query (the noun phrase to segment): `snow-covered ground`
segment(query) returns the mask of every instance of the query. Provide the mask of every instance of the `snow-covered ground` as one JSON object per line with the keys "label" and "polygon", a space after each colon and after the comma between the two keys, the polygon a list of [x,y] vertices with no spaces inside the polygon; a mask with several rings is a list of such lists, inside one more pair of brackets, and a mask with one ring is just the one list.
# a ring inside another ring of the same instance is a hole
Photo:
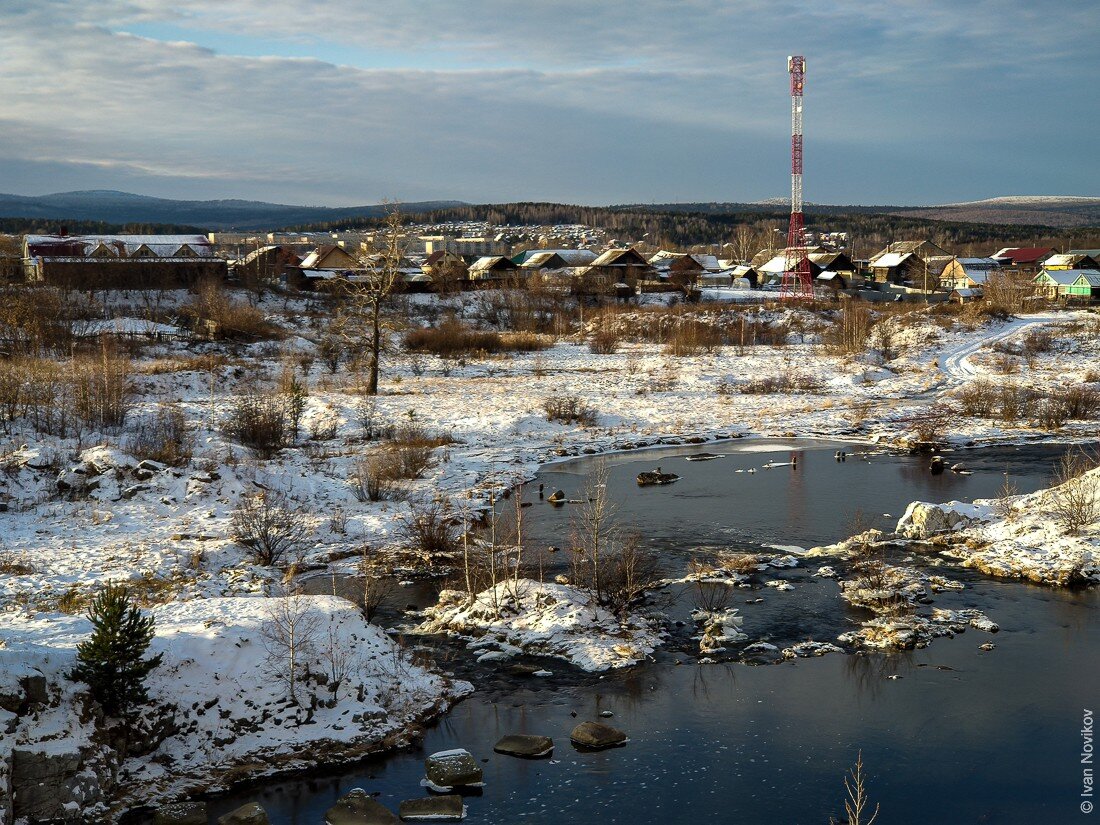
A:
{"label": "snow-covered ground", "polygon": [[[177,403],[196,434],[194,458],[178,469],[140,461],[132,455],[128,434],[87,432],[65,438],[42,436],[20,422],[8,423],[0,444],[0,655],[43,668],[61,705],[37,726],[19,725],[19,736],[44,742],[88,735],[72,718],[73,685],[58,679],[87,624],[80,618],[87,600],[107,580],[124,581],[158,617],[158,646],[189,639],[160,669],[182,668],[186,690],[158,681],[154,695],[211,699],[233,703],[244,682],[214,678],[224,648],[255,650],[262,596],[277,587],[284,571],[256,565],[230,537],[232,514],[245,497],[264,491],[283,495],[308,525],[307,539],[289,560],[308,570],[358,556],[362,546],[399,547],[411,500],[440,499],[458,508],[487,506],[489,492],[511,487],[548,461],[564,456],[739,434],[833,436],[889,442],[909,436],[919,423],[952,407],[958,389],[981,377],[1046,389],[1099,380],[1097,317],[1085,312],[1063,313],[1004,323],[961,320],[928,308],[897,322],[887,351],[849,357],[829,353],[818,344],[824,321],[802,310],[752,309],[754,320],[789,325],[786,346],[723,347],[686,357],[667,354],[660,344],[625,341],[613,355],[593,354],[578,333],[558,339],[549,350],[483,358],[441,358],[403,353],[397,345],[384,355],[380,396],[372,400],[361,394],[362,378],[342,364],[332,373],[316,350],[328,318],[301,301],[269,298],[260,306],[288,335],[283,341],[231,346],[167,341],[155,342],[135,364],[133,420],[149,415],[163,402]],[[293,372],[309,388],[298,442],[272,459],[259,459],[221,430],[236,400],[251,387],[272,388],[283,371]],[[410,426],[455,440],[434,450],[431,465],[391,501],[359,501],[351,484],[359,459],[381,448],[366,435],[382,425]],[[991,544],[973,550],[972,562],[993,568],[1037,547],[1050,548],[1042,508],[978,528]],[[201,716],[194,732],[177,734],[133,771],[133,787],[176,788],[156,753],[182,761],[180,775],[200,767],[211,735]],[[960,441],[1011,440],[1052,434],[1027,421],[1008,423],[952,415],[941,434]],[[225,760],[243,759],[250,748],[275,749],[300,740],[300,729],[276,725],[272,714],[225,752]],[[485,294],[460,299],[409,296],[413,324],[437,315],[441,305],[474,320]],[[576,396],[596,412],[594,425],[548,422],[542,404],[557,396]],[[1007,346],[1038,327],[1052,332],[1053,347],[1018,358],[990,349],[995,342]],[[640,655],[560,649],[558,655],[607,667]],[[764,377],[793,379],[794,390],[756,394],[741,391]],[[347,616],[343,627],[382,650],[377,632]],[[1094,432],[1094,422],[1070,421],[1055,435],[1080,439]],[[441,681],[418,675],[430,703],[444,694]],[[643,656],[650,637],[623,637],[623,644]],[[397,716],[355,735],[384,735]],[[316,604],[334,617],[344,615],[344,606],[329,601]],[[699,311],[720,324],[729,306]],[[317,731],[333,731],[340,720],[324,714]],[[6,733],[0,741],[0,763],[15,741]],[[374,708],[365,698],[360,713]]]}
{"label": "snow-covered ground", "polygon": [[[157,631],[149,654],[163,653],[163,661],[148,678],[149,697],[160,710],[149,716],[135,754],[121,761],[116,807],[138,800],[173,797],[257,775],[359,756],[402,734],[406,725],[437,713],[472,688],[466,683],[452,682],[413,663],[381,629],[366,622],[354,604],[333,596],[305,596],[288,598],[226,597],[175,601],[152,609]],[[107,813],[97,798],[111,792],[112,778],[102,735],[95,730],[93,715],[75,713],[81,686],[64,676],[75,665],[76,645],[91,632],[86,617],[40,614],[0,627],[0,695],[20,696],[22,678],[45,676],[47,701],[16,713],[0,709],[0,728],[4,733],[0,764],[14,752],[60,761],[70,757],[80,764],[80,780],[66,799],[66,788],[52,792],[58,803],[89,817]],[[279,644],[265,628],[279,616],[296,622],[295,704],[288,699],[289,647]]]}
{"label": "snow-covered ground", "polygon": [[478,651],[479,658],[506,658],[521,653],[559,657],[584,670],[599,671],[636,664],[654,651],[660,640],[660,633],[643,617],[635,615],[620,618],[596,604],[591,593],[575,587],[521,579],[517,582],[503,582],[470,598],[466,593],[450,590],[442,592],[438,604],[426,611],[425,619],[414,631],[418,633],[449,633],[469,639],[471,649]]}

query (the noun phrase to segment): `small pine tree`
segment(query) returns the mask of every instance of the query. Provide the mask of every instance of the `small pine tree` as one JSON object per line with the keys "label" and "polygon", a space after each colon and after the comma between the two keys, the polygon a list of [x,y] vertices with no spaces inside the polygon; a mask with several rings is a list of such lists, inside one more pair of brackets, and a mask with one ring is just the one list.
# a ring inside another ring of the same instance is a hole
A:
{"label": "small pine tree", "polygon": [[109,717],[128,717],[136,707],[146,703],[148,698],[144,682],[149,673],[161,663],[162,653],[147,659],[142,659],[155,633],[153,618],[143,614],[131,601],[125,586],[109,583],[92,601],[87,615],[94,627],[91,637],[77,646],[78,664],[69,675],[71,679],[89,684],[91,694],[102,706]]}

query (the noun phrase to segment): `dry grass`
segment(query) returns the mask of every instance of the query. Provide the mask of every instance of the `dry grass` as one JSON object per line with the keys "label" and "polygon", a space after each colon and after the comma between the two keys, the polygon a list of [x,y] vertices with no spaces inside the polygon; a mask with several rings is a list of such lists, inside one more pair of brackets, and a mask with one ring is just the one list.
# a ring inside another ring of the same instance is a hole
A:
{"label": "dry grass", "polygon": [[554,344],[551,338],[531,332],[498,332],[473,330],[454,319],[447,319],[435,328],[419,328],[407,331],[402,339],[406,351],[433,354],[443,358],[477,355],[484,355],[511,352],[526,352],[546,350]]}

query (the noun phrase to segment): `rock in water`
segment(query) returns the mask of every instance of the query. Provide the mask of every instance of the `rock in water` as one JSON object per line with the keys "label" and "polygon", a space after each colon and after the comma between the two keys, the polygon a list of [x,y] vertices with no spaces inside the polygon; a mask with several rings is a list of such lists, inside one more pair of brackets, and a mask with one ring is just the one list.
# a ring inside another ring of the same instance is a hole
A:
{"label": "rock in water", "polygon": [[551,755],[553,751],[553,740],[549,737],[537,735],[520,734],[506,735],[497,742],[494,748],[494,752],[525,758],[538,758]]}
{"label": "rock in water", "polygon": [[380,803],[375,800],[362,788],[355,788],[337,801],[335,805],[326,811],[325,820],[326,825],[395,825],[400,821],[397,816]]}
{"label": "rock in water", "polygon": [[461,796],[457,794],[448,794],[439,796],[401,801],[399,808],[400,820],[405,821],[429,820],[436,821],[454,821],[463,819],[465,815],[465,808]]}
{"label": "rock in water", "polygon": [[153,819],[153,825],[207,825],[208,819],[207,807],[205,803],[200,801],[191,801],[164,806],[157,810]]}
{"label": "rock in water", "polygon": [[623,732],[607,725],[595,722],[588,721],[582,723],[574,728],[570,735],[571,741],[576,745],[591,749],[601,749],[613,747],[625,744],[628,736]]}
{"label": "rock in water", "polygon": [[249,803],[217,819],[219,825],[269,825],[269,820],[265,810],[257,803]]}
{"label": "rock in water", "polygon": [[482,782],[482,769],[472,755],[464,749],[453,749],[429,755],[425,763],[427,780],[432,786],[447,789],[469,785],[475,785]]}

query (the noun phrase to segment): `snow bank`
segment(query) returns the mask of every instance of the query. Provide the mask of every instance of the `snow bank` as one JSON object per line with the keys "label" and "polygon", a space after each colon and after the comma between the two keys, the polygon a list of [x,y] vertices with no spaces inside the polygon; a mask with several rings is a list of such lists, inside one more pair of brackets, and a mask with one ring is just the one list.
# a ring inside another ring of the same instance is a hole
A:
{"label": "snow bank", "polygon": [[479,593],[472,600],[465,592],[448,590],[442,592],[437,605],[426,610],[426,619],[413,631],[419,633],[447,633],[471,639],[471,647],[478,650],[496,646],[494,657],[522,652],[563,658],[585,671],[599,671],[633,665],[652,652],[660,642],[659,632],[640,616],[631,615],[621,620],[596,603],[590,593],[568,585],[542,583],[522,578],[516,587],[505,582]]}
{"label": "snow bank", "polygon": [[[119,766],[129,777],[118,789],[123,802],[152,801],[242,778],[241,765],[261,773],[357,757],[401,733],[410,724],[446,708],[450,700],[473,690],[466,682],[452,682],[411,662],[382,630],[366,622],[353,604],[332,596],[302,596],[285,600],[260,597],[213,598],[165,604],[150,611],[156,620],[156,635],[149,653],[163,653],[163,663],[148,677],[149,699],[160,711],[146,714],[147,752],[127,759]],[[53,614],[11,617],[0,630],[0,693],[8,683],[30,673],[45,675],[49,693],[49,705],[14,719],[14,730],[0,741],[0,763],[14,750],[77,753],[97,740],[89,714],[80,713],[82,685],[64,678],[75,661],[77,645],[92,629],[86,618]],[[266,640],[265,626],[271,627],[273,608],[281,602],[301,618],[299,666],[295,683],[298,704],[288,701],[286,653]]]}

